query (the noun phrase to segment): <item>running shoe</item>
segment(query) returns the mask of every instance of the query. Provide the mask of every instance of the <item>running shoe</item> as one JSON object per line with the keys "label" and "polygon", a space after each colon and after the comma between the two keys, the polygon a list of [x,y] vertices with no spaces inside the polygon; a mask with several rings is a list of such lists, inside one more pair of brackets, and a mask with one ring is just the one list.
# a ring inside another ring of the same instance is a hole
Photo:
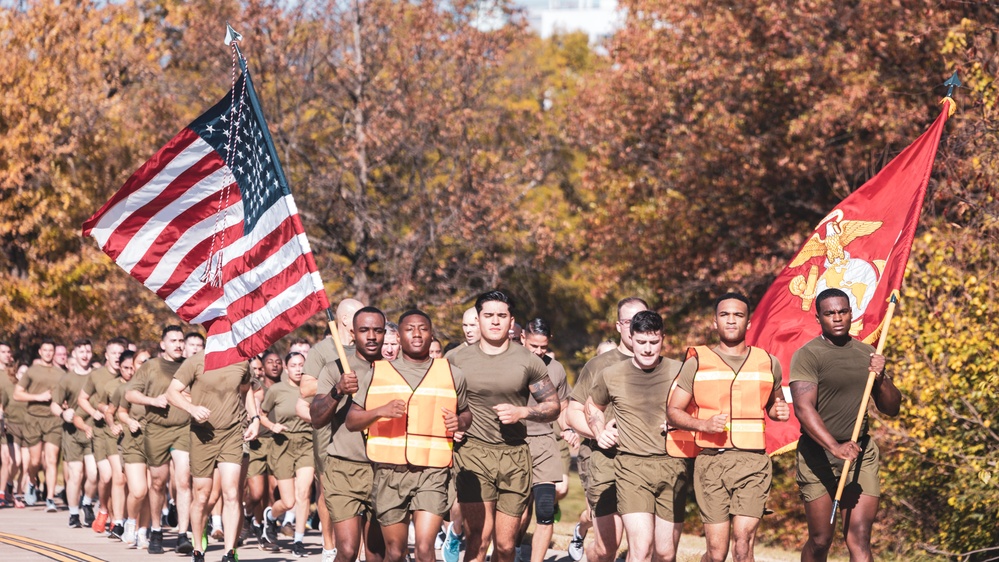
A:
{"label": "running shoe", "polygon": [[119,523],[120,524],[113,524],[110,532],[108,535],[108,539],[113,539],[122,540],[123,535],[125,530],[123,524]]}
{"label": "running shoe", "polygon": [[321,562],[334,562],[337,552],[337,548],[332,549],[328,551],[324,549],[321,557]]}
{"label": "running shoe", "polygon": [[265,507],[263,514],[263,518],[261,538],[265,538],[272,543],[277,540],[277,522],[272,519],[272,507]]}
{"label": "running shoe", "polygon": [[120,540],[124,543],[130,546],[134,546],[136,539],[136,524],[134,520],[132,521],[126,521],[123,527],[123,532],[120,536]]}
{"label": "running shoe", "polygon": [[167,523],[171,528],[176,528],[178,524],[178,514],[175,502],[171,499],[168,503]]}
{"label": "running shoe", "polygon": [[212,539],[220,542],[224,540],[224,531],[222,527],[216,527],[212,524],[211,532],[210,534]]}
{"label": "running shoe", "polygon": [[289,521],[285,521],[282,525],[280,529],[281,534],[288,537],[294,537],[295,533],[295,524]]}
{"label": "running shoe", "polygon": [[97,533],[104,533],[108,517],[108,512],[99,512],[95,518],[91,526],[92,530]]}
{"label": "running shoe", "polygon": [[81,522],[79,514],[71,514],[69,517],[68,527],[73,528],[82,528],[83,526]]}
{"label": "running shoe", "polygon": [[583,556],[583,551],[584,537],[579,534],[580,526],[578,522],[574,528],[573,535],[568,547],[568,552],[569,556],[574,562],[578,562]]}
{"label": "running shoe", "polygon": [[149,536],[145,530],[139,530],[136,535],[136,539],[135,548],[140,549],[148,549],[150,542]]}
{"label": "running shoe", "polygon": [[56,512],[57,508],[55,502],[51,499],[47,499],[46,502],[46,507],[45,511],[48,512]]}
{"label": "running shoe", "polygon": [[165,552],[162,545],[163,537],[162,529],[158,530],[154,530],[150,532],[149,540],[147,550],[149,554],[161,554]]}
{"label": "running shoe", "polygon": [[81,509],[83,513],[83,525],[90,528],[95,520],[95,513],[92,504],[88,504],[83,506],[82,504]]}
{"label": "running shoe", "polygon": [[454,533],[453,528],[453,522],[448,525],[442,551],[442,557],[445,562],[458,562],[462,545],[462,541],[463,537]]}
{"label": "running shoe", "polygon": [[234,549],[227,552],[222,558],[222,562],[238,562],[238,555],[235,549]]}
{"label": "running shoe", "polygon": [[184,554],[182,555],[190,554],[194,551],[194,547],[191,541],[186,532],[179,533],[175,550],[179,554]]}
{"label": "running shoe", "polygon": [[37,491],[35,485],[30,485],[24,495],[24,504],[27,506],[34,506],[37,502]]}
{"label": "running shoe", "polygon": [[441,550],[444,544],[446,536],[446,531],[442,528],[438,533],[435,538],[435,544],[434,546],[435,550]]}
{"label": "running shoe", "polygon": [[294,556],[300,557],[304,557],[308,555],[307,551],[305,549],[304,545],[302,541],[296,541],[293,545],[291,551]]}
{"label": "running shoe", "polygon": [[192,557],[191,562],[205,562],[204,555],[202,552],[198,551],[193,551],[192,553]]}

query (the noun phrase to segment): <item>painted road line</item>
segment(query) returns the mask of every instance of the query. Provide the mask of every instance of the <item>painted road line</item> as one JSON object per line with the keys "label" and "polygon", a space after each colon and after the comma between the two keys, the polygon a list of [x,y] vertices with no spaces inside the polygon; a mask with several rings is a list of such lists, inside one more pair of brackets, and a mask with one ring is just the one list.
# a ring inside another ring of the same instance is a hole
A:
{"label": "painted road line", "polygon": [[48,543],[27,537],[5,533],[0,533],[0,543],[37,553],[53,560],[60,562],[107,562],[102,559],[82,552],[57,545]]}

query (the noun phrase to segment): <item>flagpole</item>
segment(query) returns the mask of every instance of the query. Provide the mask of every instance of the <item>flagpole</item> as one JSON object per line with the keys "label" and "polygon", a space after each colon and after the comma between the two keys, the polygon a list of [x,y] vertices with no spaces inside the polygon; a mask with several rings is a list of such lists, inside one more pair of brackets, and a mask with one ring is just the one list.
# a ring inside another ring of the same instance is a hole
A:
{"label": "flagpole", "polygon": [[[861,403],[858,412],[851,438],[851,442],[857,442],[863,426],[877,372],[870,371]],[[876,355],[882,355],[886,342],[889,328],[898,300],[896,295],[893,291],[883,322],[876,350]],[[843,466],[833,504],[830,520],[830,524],[834,524],[836,515],[849,474],[851,459],[846,459]]]}
{"label": "flagpole", "polygon": [[[252,110],[261,124],[264,141],[275,168],[278,182],[284,194],[290,193],[290,187],[279,160],[277,152],[249,74],[246,61],[239,48],[238,43],[243,37],[227,23],[227,28],[225,44],[230,46],[235,51],[237,59],[244,76],[244,83],[246,87]],[[340,339],[336,320],[332,308],[328,306],[326,310],[329,326],[336,348],[343,372],[349,372],[347,355]],[[325,293],[325,287],[314,287],[317,291],[321,290]]]}

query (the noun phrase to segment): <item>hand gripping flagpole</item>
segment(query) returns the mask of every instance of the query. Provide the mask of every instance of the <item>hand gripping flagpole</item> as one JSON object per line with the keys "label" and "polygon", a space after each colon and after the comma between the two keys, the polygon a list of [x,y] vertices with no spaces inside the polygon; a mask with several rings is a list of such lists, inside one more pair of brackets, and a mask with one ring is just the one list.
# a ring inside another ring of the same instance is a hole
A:
{"label": "hand gripping flagpole", "polygon": [[[250,78],[245,59],[240,50],[238,44],[242,39],[242,35],[237,32],[227,23],[226,30],[225,44],[231,47],[246,78],[244,84],[248,91],[251,104],[253,110],[262,124],[265,123],[264,116]],[[264,124],[262,132],[264,139],[277,173],[279,184],[283,190],[290,191],[289,185],[282,168],[268,127]],[[349,371],[346,353],[340,338],[334,314],[331,307],[327,307],[326,312],[331,333],[340,361],[343,372]]]}
{"label": "hand gripping flagpole", "polygon": [[[869,370],[869,375],[852,434],[851,441],[857,442],[863,426],[877,373]],[[890,325],[898,301],[897,294],[893,292],[884,318],[875,354],[882,355],[885,346]],[[834,523],[839,504],[850,472],[851,460],[846,459],[843,466],[833,504],[830,520],[830,524]]]}

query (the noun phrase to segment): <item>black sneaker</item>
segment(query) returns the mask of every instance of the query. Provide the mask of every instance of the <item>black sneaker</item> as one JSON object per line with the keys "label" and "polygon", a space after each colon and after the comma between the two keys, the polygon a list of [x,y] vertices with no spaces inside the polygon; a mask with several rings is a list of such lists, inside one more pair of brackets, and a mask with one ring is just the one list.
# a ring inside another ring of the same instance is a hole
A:
{"label": "black sneaker", "polygon": [[178,514],[177,510],[176,505],[173,501],[169,501],[168,508],[167,520],[170,527],[176,528],[178,524]]}
{"label": "black sneaker", "polygon": [[123,524],[114,524],[108,536],[109,539],[114,539],[121,540],[124,533],[124,528]]}
{"label": "black sneaker", "polygon": [[192,554],[192,562],[203,562],[205,561],[203,552],[198,551],[193,551]]}
{"label": "black sneaker", "polygon": [[229,550],[222,558],[222,562],[238,562],[238,556],[235,550]]}
{"label": "black sneaker", "polygon": [[280,548],[275,542],[271,540],[265,535],[261,534],[258,538],[258,548],[263,551],[268,552],[279,552]]}
{"label": "black sneaker", "polygon": [[194,547],[186,532],[181,532],[178,536],[177,544],[175,550],[178,554],[190,554],[194,551]]}
{"label": "black sneaker", "polygon": [[79,514],[70,514],[69,519],[68,526],[71,528],[82,528],[82,526]]}
{"label": "black sneaker", "polygon": [[161,554],[165,552],[162,545],[163,537],[162,529],[151,531],[149,537],[149,544],[147,550],[148,554]]}
{"label": "black sneaker", "polygon": [[300,557],[304,557],[308,555],[305,549],[304,544],[300,541],[296,541],[293,545],[291,551],[294,556]]}
{"label": "black sneaker", "polygon": [[93,524],[96,518],[92,505],[82,505],[81,509],[83,513],[83,525],[90,528]]}

